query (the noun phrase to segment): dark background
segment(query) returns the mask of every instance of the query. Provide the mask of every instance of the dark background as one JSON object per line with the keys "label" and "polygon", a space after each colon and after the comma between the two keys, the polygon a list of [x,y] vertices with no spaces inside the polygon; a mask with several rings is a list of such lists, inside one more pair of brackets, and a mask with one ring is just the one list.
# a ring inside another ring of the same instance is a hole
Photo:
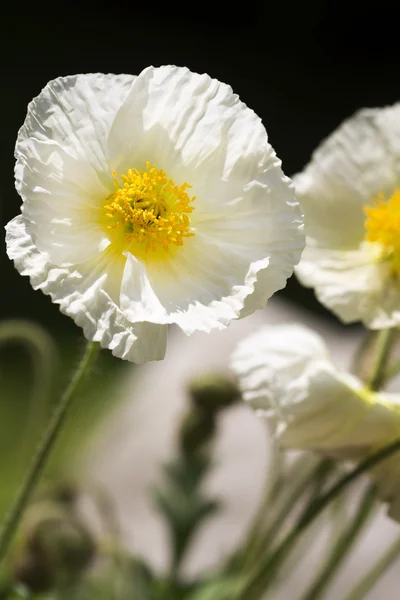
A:
{"label": "dark background", "polygon": [[[231,85],[245,103],[261,116],[286,173],[292,175],[304,166],[318,143],[346,118],[362,106],[380,106],[396,102],[400,97],[400,50],[396,10],[381,3],[370,8],[368,4],[312,2],[289,4],[208,1],[185,3],[92,2],[87,0],[80,3],[61,2],[7,5],[2,15],[3,68],[1,102],[1,199],[3,224],[19,213],[20,200],[13,187],[13,151],[17,132],[25,117],[27,104],[49,80],[62,75],[89,72],[123,72],[137,74],[148,65],[177,64],[198,72],[204,72]],[[32,290],[28,280],[17,273],[5,255],[2,241],[1,253],[0,318],[10,317],[31,318],[53,331],[76,332],[72,320],[61,315],[48,297]],[[303,290],[292,277],[284,294],[316,311],[323,312],[310,290]]]}

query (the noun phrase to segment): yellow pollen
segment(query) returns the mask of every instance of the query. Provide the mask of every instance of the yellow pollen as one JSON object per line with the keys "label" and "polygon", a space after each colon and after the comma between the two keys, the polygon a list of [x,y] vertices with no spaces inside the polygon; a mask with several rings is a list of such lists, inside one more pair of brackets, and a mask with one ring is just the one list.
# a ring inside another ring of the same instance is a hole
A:
{"label": "yellow pollen", "polygon": [[161,258],[172,249],[183,245],[184,239],[195,235],[191,230],[189,214],[195,209],[191,204],[196,198],[190,198],[186,190],[192,187],[187,183],[178,186],[168,177],[164,171],[147,162],[145,170],[129,169],[126,175],[121,175],[122,185],[117,181],[117,173],[113,171],[114,183],[116,191],[108,197],[104,206],[106,228],[113,237],[112,241],[119,244],[123,250],[128,250],[140,258]]}
{"label": "yellow pollen", "polygon": [[400,190],[396,190],[387,201],[382,193],[372,199],[371,204],[364,207],[364,211],[366,216],[365,225],[365,240],[369,242],[379,243],[382,248],[382,259],[390,262],[390,268],[393,276],[400,277]]}

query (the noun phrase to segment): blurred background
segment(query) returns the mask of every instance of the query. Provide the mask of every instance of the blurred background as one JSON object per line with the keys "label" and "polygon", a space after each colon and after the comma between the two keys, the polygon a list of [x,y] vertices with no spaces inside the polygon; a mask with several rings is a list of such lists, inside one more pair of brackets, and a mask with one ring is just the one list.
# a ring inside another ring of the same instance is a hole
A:
{"label": "blurred background", "polygon": [[[287,176],[303,168],[318,143],[358,108],[388,105],[400,100],[399,51],[393,15],[383,2],[372,11],[354,1],[344,8],[338,3],[312,1],[294,4],[210,2],[170,3],[107,2],[84,0],[80,2],[36,2],[23,6],[10,2],[3,16],[3,43],[0,212],[3,225],[19,213],[20,200],[13,186],[13,153],[17,132],[24,120],[28,103],[53,77],[86,72],[138,73],[148,65],[176,64],[200,73],[204,72],[231,85],[240,98],[261,117]],[[129,545],[146,555],[159,570],[165,566],[166,546],[165,533],[145,495],[158,474],[157,467],[173,450],[175,430],[185,404],[184,385],[194,373],[215,366],[226,368],[232,343],[264,322],[304,320],[328,335],[339,361],[346,362],[363,334],[358,326],[344,328],[315,301],[312,291],[303,289],[293,277],[285,290],[278,294],[266,311],[209,338],[199,335],[188,340],[173,330],[167,362],[138,369],[103,352],[99,366],[78,403],[49,470],[49,479],[88,477],[112,493]],[[269,466],[264,428],[242,406],[222,425],[219,439],[220,467],[211,479],[211,488],[225,499],[229,510],[200,540],[187,572],[210,567],[240,539],[258,504]],[[4,513],[27,462],[39,430],[51,408],[39,400],[33,411],[34,426],[27,435],[33,380],[29,354],[16,343],[0,348],[0,516]],[[7,258],[1,241],[1,272],[0,319],[23,319],[43,327],[54,343],[54,357],[58,356],[57,376],[51,381],[53,399],[64,385],[83,347],[81,333],[70,318],[63,316],[49,298],[31,288],[28,280],[20,276]],[[397,528],[382,517],[349,572],[360,570],[372,558],[374,547],[397,533]],[[391,589],[398,578],[393,573],[370,598],[396,599],[399,595]],[[331,599],[339,600],[342,594],[336,590]],[[346,589],[346,573],[341,584]]]}

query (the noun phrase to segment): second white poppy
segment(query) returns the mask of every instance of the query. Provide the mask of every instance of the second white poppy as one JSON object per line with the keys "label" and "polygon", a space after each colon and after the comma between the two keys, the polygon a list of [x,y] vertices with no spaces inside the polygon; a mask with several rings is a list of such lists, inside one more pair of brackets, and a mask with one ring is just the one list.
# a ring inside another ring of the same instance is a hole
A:
{"label": "second white poppy", "polygon": [[[356,377],[336,367],[322,338],[316,333],[301,325],[282,325],[278,326],[267,326],[245,339],[239,344],[232,357],[232,366],[238,377],[243,396],[262,417],[266,418],[272,426],[281,447],[285,449],[308,450],[345,460],[361,460],[379,448],[400,437],[400,394],[378,393],[370,390]],[[391,514],[400,521],[400,472],[398,454],[375,467],[372,474],[378,484],[380,496],[391,504]]]}
{"label": "second white poppy", "polygon": [[388,108],[362,110],[339,127],[317,150],[305,170],[294,178],[297,193],[305,217],[306,247],[295,273],[303,285],[314,288],[318,299],[344,322],[361,321],[372,329],[386,328],[400,324],[400,103]]}

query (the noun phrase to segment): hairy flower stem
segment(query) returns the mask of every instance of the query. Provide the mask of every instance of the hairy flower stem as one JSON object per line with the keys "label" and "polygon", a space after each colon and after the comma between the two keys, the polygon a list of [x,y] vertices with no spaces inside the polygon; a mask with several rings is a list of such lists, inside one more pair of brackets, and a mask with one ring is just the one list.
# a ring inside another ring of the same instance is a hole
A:
{"label": "hairy flower stem", "polygon": [[371,590],[381,577],[400,555],[400,538],[397,538],[394,542],[379,559],[373,567],[367,570],[366,574],[357,584],[346,597],[345,600],[362,600],[370,590]]}
{"label": "hairy flower stem", "polygon": [[367,383],[369,388],[372,390],[378,390],[383,384],[385,379],[387,362],[392,348],[397,330],[396,328],[392,328],[388,329],[384,329],[379,332],[377,342],[377,352],[375,362],[373,366],[372,371]]}
{"label": "hairy flower stem", "polygon": [[29,403],[28,414],[25,418],[24,442],[20,445],[21,449],[21,458],[25,458],[33,440],[33,436],[38,424],[42,422],[51,392],[53,378],[58,356],[57,349],[50,335],[41,327],[29,321],[15,319],[5,321],[0,324],[0,347],[15,342],[27,348],[29,352],[33,369],[33,382],[30,402]]}
{"label": "hairy flower stem", "polygon": [[281,542],[273,553],[266,553],[260,560],[243,591],[235,600],[259,600],[263,595],[270,581],[274,576],[281,562],[287,555],[298,538],[302,533],[321,513],[331,501],[335,499],[338,495],[362,474],[400,450],[400,437],[377,452],[371,455],[352,470],[340,479],[325,493],[318,497],[300,517],[296,525],[286,536]]}
{"label": "hairy flower stem", "polygon": [[52,417],[32,461],[30,468],[0,531],[0,562],[4,559],[22,516],[48,461],[64,422],[73,399],[78,388],[88,375],[94,362],[98,355],[100,348],[99,344],[94,342],[88,342],[82,358],[70,382],[55,409]]}
{"label": "hairy flower stem", "polygon": [[364,379],[364,372],[366,359],[376,338],[377,334],[380,333],[372,330],[367,330],[364,335],[359,344],[354,354],[351,366],[351,372],[362,379]]}
{"label": "hairy flower stem", "polygon": [[[242,568],[244,571],[251,567],[265,548],[272,543],[276,536],[284,525],[301,498],[312,488],[321,489],[328,476],[332,473],[333,465],[333,461],[329,459],[321,459],[311,471],[307,470],[306,476],[301,478],[299,482],[296,483],[288,496],[282,500],[282,504],[278,513],[268,527],[262,527],[262,522],[256,521],[252,536],[248,541],[245,547]],[[264,511],[264,520],[266,511]]]}
{"label": "hairy flower stem", "polygon": [[367,522],[375,505],[376,493],[375,486],[371,484],[365,491],[355,515],[342,533],[330,552],[326,563],[308,591],[307,591],[302,600],[316,600],[321,599],[331,581],[354,545]]}

